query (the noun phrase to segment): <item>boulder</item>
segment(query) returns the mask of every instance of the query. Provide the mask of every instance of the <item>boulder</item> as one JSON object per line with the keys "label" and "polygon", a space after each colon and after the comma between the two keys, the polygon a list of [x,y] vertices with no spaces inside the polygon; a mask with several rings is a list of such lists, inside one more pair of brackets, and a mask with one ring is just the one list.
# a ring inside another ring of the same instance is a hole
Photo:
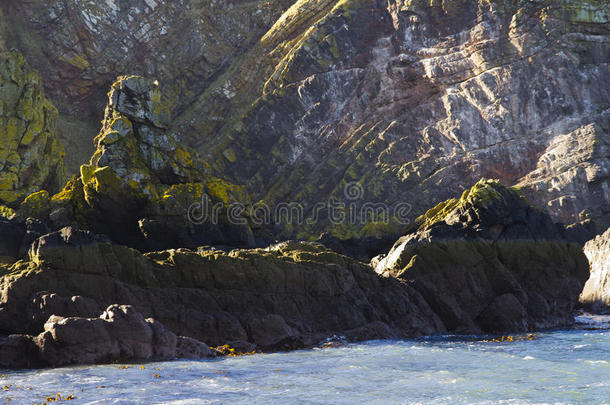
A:
{"label": "boulder", "polygon": [[135,361],[168,360],[176,357],[193,359],[210,358],[216,355],[207,345],[190,338],[178,337],[154,319],[146,319],[129,305],[112,305],[98,318],[50,316],[44,325],[44,331],[37,336],[13,335],[0,339],[0,368],[20,368],[45,366],[58,367],[77,364],[91,364],[121,361]]}
{"label": "boulder", "polygon": [[217,356],[217,352],[211,349],[207,345],[192,338],[188,337],[181,336],[177,338],[176,351],[176,356],[179,358],[191,359],[212,358]]}
{"label": "boulder", "polygon": [[588,310],[598,313],[605,313],[610,311],[610,228],[602,234],[585,244],[584,251],[590,263],[590,278],[586,283],[580,297],[580,302],[582,306]]}
{"label": "boulder", "polygon": [[45,364],[35,343],[33,338],[31,336],[19,335],[10,335],[8,336],[0,336],[0,368],[17,369],[29,369],[44,366]]}
{"label": "boulder", "polygon": [[378,273],[399,278],[409,283],[422,294],[449,331],[468,333],[520,331],[571,325],[579,294],[588,276],[588,266],[580,244],[567,240],[565,227],[554,223],[547,214],[531,206],[516,190],[504,187],[498,181],[482,180],[471,189],[464,192],[461,198],[445,201],[418,218],[407,234],[399,239],[387,255],[374,259],[374,265]]}

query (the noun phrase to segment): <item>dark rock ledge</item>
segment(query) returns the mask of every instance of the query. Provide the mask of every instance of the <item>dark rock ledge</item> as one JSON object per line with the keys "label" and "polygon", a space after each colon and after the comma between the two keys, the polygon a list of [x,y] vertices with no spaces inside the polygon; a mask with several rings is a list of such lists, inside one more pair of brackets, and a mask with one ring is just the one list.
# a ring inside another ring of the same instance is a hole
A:
{"label": "dark rock ledge", "polygon": [[459,199],[449,200],[426,213],[386,256],[374,259],[372,266],[339,254],[317,243],[285,242],[263,249],[238,249],[226,252],[212,248],[178,249],[146,253],[113,243],[92,233],[68,227],[35,239],[26,258],[0,268],[0,334],[0,367],[18,368],[106,362],[117,360],[152,360],[186,357],[198,358],[215,355],[207,346],[235,345],[269,351],[308,347],[336,334],[350,339],[407,338],[438,333],[505,333],[571,325],[579,294],[589,275],[587,260],[579,244],[570,242],[566,229],[553,223],[547,215],[530,207],[518,193],[493,181],[481,181]]}

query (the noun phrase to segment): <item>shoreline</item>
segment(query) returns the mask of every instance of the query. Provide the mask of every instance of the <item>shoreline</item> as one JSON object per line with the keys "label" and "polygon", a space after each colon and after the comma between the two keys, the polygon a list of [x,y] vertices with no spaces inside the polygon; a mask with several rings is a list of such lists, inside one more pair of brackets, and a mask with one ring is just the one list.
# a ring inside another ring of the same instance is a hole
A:
{"label": "shoreline", "polygon": [[342,337],[330,338],[316,345],[292,349],[271,351],[260,351],[248,353],[222,354],[214,346],[210,349],[218,351],[214,358],[198,359],[178,358],[162,360],[138,361],[121,360],[105,363],[80,364],[67,366],[23,369],[0,369],[0,375],[4,375],[62,369],[69,370],[87,368],[98,366],[142,366],[159,363],[186,362],[215,362],[222,361],[228,358],[298,352],[307,352],[316,350],[340,348],[352,345],[377,343],[381,344],[404,343],[461,343],[465,344],[476,343],[513,343],[531,341],[540,337],[538,336],[560,332],[595,331],[610,331],[610,314],[598,314],[579,311],[574,316],[575,322],[571,327],[553,328],[523,332],[518,332],[503,334],[436,334],[410,338],[396,338],[367,339],[361,340]]}

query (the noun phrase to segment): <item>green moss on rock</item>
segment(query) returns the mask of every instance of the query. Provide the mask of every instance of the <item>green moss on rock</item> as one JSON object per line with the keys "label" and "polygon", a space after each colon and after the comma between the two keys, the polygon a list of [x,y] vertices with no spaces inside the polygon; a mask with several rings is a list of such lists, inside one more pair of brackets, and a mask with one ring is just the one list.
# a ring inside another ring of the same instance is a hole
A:
{"label": "green moss on rock", "polygon": [[24,201],[20,204],[19,212],[22,216],[39,218],[43,218],[47,216],[49,212],[50,208],[50,196],[48,191],[44,190],[34,193],[33,193],[26,197]]}
{"label": "green moss on rock", "polygon": [[14,208],[18,207],[26,196],[43,188],[47,188],[53,192],[58,190],[64,179],[64,151],[57,132],[58,111],[44,95],[40,75],[28,66],[23,56],[17,50],[4,53],[0,53],[0,168],[0,202]]}
{"label": "green moss on rock", "polygon": [[499,180],[494,180],[482,179],[470,189],[465,190],[459,199],[453,198],[440,203],[416,219],[415,223],[418,225],[418,230],[424,230],[429,228],[438,223],[443,222],[450,224],[459,221],[459,217],[464,214],[467,210],[474,210],[475,213],[482,213],[489,209],[492,205],[507,205],[514,201],[525,201],[516,189],[504,187]]}

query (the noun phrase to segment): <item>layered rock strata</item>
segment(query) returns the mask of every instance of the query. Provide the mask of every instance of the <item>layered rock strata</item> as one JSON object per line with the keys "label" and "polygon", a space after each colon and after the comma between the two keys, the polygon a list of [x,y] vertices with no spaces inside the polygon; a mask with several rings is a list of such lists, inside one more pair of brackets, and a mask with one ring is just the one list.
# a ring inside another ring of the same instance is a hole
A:
{"label": "layered rock strata", "polygon": [[[126,76],[118,79],[111,88],[102,128],[95,140],[96,149],[89,163],[81,166],[79,175],[71,178],[60,193],[51,196],[46,190],[30,195],[20,208],[19,215],[23,217],[31,216],[45,220],[54,230],[73,225],[107,235],[116,242],[146,250],[180,247],[195,247],[205,244],[226,244],[236,246],[246,246],[254,244],[252,232],[247,224],[227,221],[227,208],[232,201],[248,204],[249,198],[244,188],[211,175],[207,164],[201,160],[196,152],[180,143],[169,128],[171,117],[168,101],[161,93],[157,82],[136,76]],[[192,206],[199,216],[190,216]],[[206,220],[198,221],[203,214],[210,215]]]}

